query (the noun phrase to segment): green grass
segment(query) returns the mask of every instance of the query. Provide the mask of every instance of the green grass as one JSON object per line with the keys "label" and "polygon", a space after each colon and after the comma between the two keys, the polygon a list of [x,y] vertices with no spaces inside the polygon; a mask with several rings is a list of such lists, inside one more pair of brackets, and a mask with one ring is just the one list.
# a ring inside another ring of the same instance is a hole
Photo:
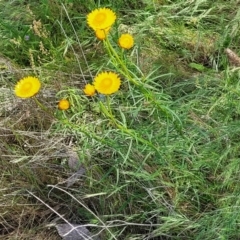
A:
{"label": "green grass", "polygon": [[[240,239],[239,202],[240,187],[238,183],[240,171],[239,162],[240,104],[239,66],[233,66],[223,50],[228,47],[238,55],[239,49],[239,3],[235,1],[147,1],[52,1],[0,1],[0,97],[1,101],[0,120],[0,157],[1,163],[0,204],[0,225],[1,239],[60,239],[55,227],[59,223],[83,224],[101,239],[125,239],[129,240],[158,239]],[[86,22],[86,14],[98,7],[109,7],[117,13],[117,19],[110,36],[109,43],[98,41]],[[118,92],[108,97],[98,95],[91,98],[84,95],[82,89],[97,73],[107,70],[119,73],[123,84]],[[19,79],[28,75],[36,75],[42,82],[42,89],[36,97],[47,110],[41,109],[34,99],[20,99],[13,95],[13,87]],[[116,42],[121,33],[126,31],[134,35],[135,45],[128,51],[119,50]],[[72,107],[66,111],[57,110],[57,101],[67,97]],[[34,21],[42,24],[38,34],[32,27]],[[71,178],[80,166],[83,171],[77,178]],[[113,47],[120,60],[113,56],[109,44]]]}

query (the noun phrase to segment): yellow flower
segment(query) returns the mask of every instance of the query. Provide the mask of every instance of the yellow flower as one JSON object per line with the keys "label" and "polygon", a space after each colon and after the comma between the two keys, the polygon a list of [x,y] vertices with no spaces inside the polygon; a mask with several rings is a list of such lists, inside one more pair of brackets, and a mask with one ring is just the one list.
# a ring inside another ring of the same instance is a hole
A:
{"label": "yellow flower", "polygon": [[95,32],[96,36],[99,40],[103,40],[106,39],[107,36],[110,30],[110,27],[106,29],[97,29]]}
{"label": "yellow flower", "polygon": [[119,39],[118,42],[120,47],[125,48],[123,49],[128,49],[132,48],[134,44],[134,40],[132,35],[130,34],[122,34]]}
{"label": "yellow flower", "polygon": [[90,84],[86,84],[84,90],[83,88],[84,93],[88,96],[93,96],[95,93],[95,87],[94,86]]}
{"label": "yellow flower", "polygon": [[117,74],[113,72],[102,72],[95,77],[93,84],[95,88],[99,93],[107,95],[114,93],[119,89],[121,82],[121,81]]}
{"label": "yellow flower", "polygon": [[58,108],[61,110],[65,110],[69,109],[70,105],[69,101],[66,99],[61,99],[58,104]]}
{"label": "yellow flower", "polygon": [[39,91],[41,87],[41,83],[39,79],[37,77],[33,77],[29,76],[18,81],[15,87],[14,91],[16,96],[22,98],[29,98],[37,94]]}
{"label": "yellow flower", "polygon": [[98,29],[106,29],[111,27],[114,23],[116,19],[116,15],[111,9],[105,8],[100,8],[94,10],[87,15],[87,22],[90,27],[94,30],[96,31]]}

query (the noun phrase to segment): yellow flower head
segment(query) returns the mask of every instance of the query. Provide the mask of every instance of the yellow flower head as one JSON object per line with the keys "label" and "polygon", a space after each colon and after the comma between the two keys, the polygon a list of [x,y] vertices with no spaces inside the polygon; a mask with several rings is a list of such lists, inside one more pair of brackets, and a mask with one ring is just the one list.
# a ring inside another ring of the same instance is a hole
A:
{"label": "yellow flower head", "polygon": [[113,72],[102,72],[95,77],[93,84],[95,88],[98,92],[102,94],[107,95],[114,93],[119,89],[121,82],[121,81],[117,74]]}
{"label": "yellow flower head", "polygon": [[66,99],[61,99],[58,104],[58,108],[61,110],[65,110],[69,109],[70,105],[69,101]]}
{"label": "yellow flower head", "polygon": [[95,32],[96,36],[99,40],[103,40],[106,39],[107,36],[110,30],[110,27],[106,29],[97,29]]}
{"label": "yellow flower head", "polygon": [[94,30],[96,31],[98,29],[106,29],[111,27],[114,23],[116,19],[116,15],[111,9],[105,8],[100,8],[94,10],[87,15],[87,22],[90,27]]}
{"label": "yellow flower head", "polygon": [[39,79],[37,77],[33,77],[29,76],[18,81],[15,87],[14,91],[16,96],[22,98],[29,98],[37,94],[39,91],[41,87],[41,83]]}
{"label": "yellow flower head", "polygon": [[132,35],[130,34],[122,34],[119,39],[118,42],[120,47],[124,49],[128,49],[132,48],[134,44],[134,40]]}
{"label": "yellow flower head", "polygon": [[88,96],[93,96],[94,95],[96,91],[94,86],[90,84],[86,84],[84,90],[83,88],[84,93]]}

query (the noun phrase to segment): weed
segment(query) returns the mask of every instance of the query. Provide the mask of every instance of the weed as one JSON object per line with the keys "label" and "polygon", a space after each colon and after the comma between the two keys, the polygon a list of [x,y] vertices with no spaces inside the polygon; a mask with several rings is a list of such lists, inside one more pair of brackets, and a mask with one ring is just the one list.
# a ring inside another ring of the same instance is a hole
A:
{"label": "weed", "polygon": [[[94,235],[102,239],[234,239],[240,238],[239,221],[239,188],[238,184],[239,166],[239,92],[239,22],[238,1],[179,1],[90,1],[79,4],[79,1],[41,1],[36,6],[35,1],[28,4],[24,1],[1,1],[0,6],[0,35],[2,39],[0,65],[0,89],[2,107],[0,111],[0,133],[2,140],[0,145],[1,173],[1,213],[0,231],[4,239],[17,238],[59,239],[54,226],[65,223],[73,227],[80,225]],[[27,76],[33,76],[41,81],[41,90],[25,99],[18,99],[12,91],[18,80]],[[108,16],[108,8],[112,14],[104,29],[98,29],[94,15],[99,8]]]}

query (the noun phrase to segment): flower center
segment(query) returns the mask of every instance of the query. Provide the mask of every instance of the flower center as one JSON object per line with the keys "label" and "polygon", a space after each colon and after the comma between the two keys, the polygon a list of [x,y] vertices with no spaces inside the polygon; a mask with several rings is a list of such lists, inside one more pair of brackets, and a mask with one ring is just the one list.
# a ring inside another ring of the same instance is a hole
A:
{"label": "flower center", "polygon": [[26,91],[26,92],[31,90],[32,86],[33,85],[29,82],[26,82],[23,86],[23,90]]}
{"label": "flower center", "polygon": [[102,84],[104,88],[109,88],[112,84],[112,79],[108,78],[104,78],[106,79],[103,79]]}
{"label": "flower center", "polygon": [[106,14],[104,13],[98,13],[95,18],[94,20],[94,24],[99,25],[101,25],[106,19]]}
{"label": "flower center", "polygon": [[124,41],[127,45],[128,44],[130,43],[130,39],[129,38],[125,38]]}
{"label": "flower center", "polygon": [[130,45],[131,43],[131,39],[128,37],[124,37],[122,41],[122,44],[126,45]]}

